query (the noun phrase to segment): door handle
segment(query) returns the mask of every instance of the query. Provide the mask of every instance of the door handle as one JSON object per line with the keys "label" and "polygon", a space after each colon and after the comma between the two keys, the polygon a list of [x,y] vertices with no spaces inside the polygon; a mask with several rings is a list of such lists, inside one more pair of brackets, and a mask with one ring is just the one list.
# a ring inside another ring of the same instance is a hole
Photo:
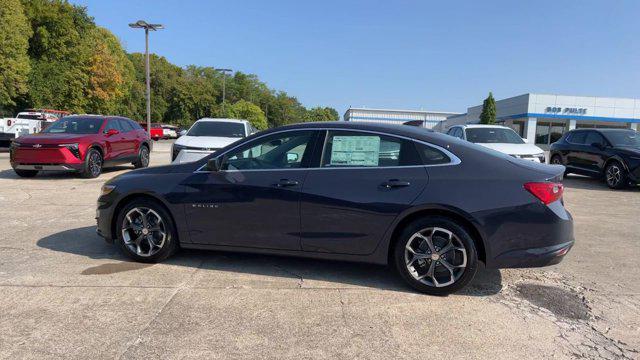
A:
{"label": "door handle", "polygon": [[286,179],[280,179],[278,183],[275,184],[276,187],[290,187],[298,185],[299,183],[298,181]]}
{"label": "door handle", "polygon": [[382,183],[382,186],[388,189],[393,188],[410,186],[410,182],[396,179],[391,179],[386,182]]}

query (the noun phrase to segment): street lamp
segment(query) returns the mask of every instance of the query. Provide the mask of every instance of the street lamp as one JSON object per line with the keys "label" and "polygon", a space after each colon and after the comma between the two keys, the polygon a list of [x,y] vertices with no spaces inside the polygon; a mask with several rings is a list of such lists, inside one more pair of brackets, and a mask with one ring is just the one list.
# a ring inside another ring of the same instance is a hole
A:
{"label": "street lamp", "polygon": [[214,69],[217,71],[222,72],[223,76],[223,90],[222,109],[224,114],[225,104],[226,88],[225,90],[226,84],[225,85],[226,76],[227,72],[232,72],[232,69]]}
{"label": "street lamp", "polygon": [[151,112],[150,89],[150,76],[149,53],[149,30],[156,31],[164,28],[163,24],[150,24],[142,20],[138,20],[137,22],[128,24],[130,28],[141,28],[145,29],[145,57],[146,79],[146,99],[147,121],[147,131],[150,136],[151,130]]}

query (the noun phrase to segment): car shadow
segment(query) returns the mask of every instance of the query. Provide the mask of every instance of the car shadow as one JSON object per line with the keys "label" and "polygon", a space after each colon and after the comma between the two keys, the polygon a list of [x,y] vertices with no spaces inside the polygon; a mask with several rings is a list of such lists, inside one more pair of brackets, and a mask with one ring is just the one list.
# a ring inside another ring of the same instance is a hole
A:
{"label": "car shadow", "polygon": [[[81,178],[77,172],[65,171],[53,171],[39,172],[35,177],[31,178],[21,178],[15,173],[13,169],[6,169],[0,171],[0,179],[20,179],[25,180],[46,178],[47,179],[60,179]],[[114,172],[126,170],[133,170],[135,166],[131,165],[129,166],[126,165],[122,166],[118,166],[108,167],[104,168],[101,175],[108,174]]]}
{"label": "car shadow", "polygon": [[[404,292],[414,293],[389,267],[369,264],[267,255],[194,250],[183,250],[166,261],[167,264],[200,268],[206,270],[283,277],[298,280],[302,283],[309,280],[329,282]],[[121,253],[118,247],[107,243],[95,233],[95,227],[82,227],[53,234],[38,240],[37,245],[42,248],[97,259],[114,260],[124,262],[131,271],[130,260]],[[502,288],[502,278],[499,270],[485,269],[481,266],[473,281],[456,295],[487,296],[499,293]]]}
{"label": "car shadow", "polygon": [[636,192],[640,190],[640,186],[631,186],[623,189],[617,190],[610,189],[605,183],[603,179],[597,179],[579,175],[570,174],[565,176],[563,180],[563,185],[568,188],[572,188],[588,190],[596,190]]}

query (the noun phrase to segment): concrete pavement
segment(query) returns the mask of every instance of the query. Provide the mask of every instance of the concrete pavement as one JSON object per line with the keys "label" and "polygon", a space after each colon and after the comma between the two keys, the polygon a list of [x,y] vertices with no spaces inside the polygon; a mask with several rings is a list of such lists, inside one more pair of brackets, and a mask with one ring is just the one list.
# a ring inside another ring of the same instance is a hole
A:
{"label": "concrete pavement", "polygon": [[[95,204],[102,182],[131,168],[126,166],[110,170],[97,179],[80,179],[71,174],[44,174],[32,179],[19,179],[10,168],[6,152],[0,155],[0,296],[0,358],[369,358],[374,359],[427,357],[532,359],[588,357],[593,358],[640,358],[640,267],[636,264],[640,255],[640,223],[636,215],[640,206],[640,190],[612,191],[597,181],[579,177],[566,178],[565,202],[575,219],[577,244],[562,264],[550,268],[494,271],[481,270],[472,284],[461,293],[446,297],[433,297],[414,293],[385,267],[282,257],[195,251],[183,251],[163,264],[130,263],[116,248],[95,235]],[[152,165],[169,163],[169,142],[157,142],[151,157]]]}

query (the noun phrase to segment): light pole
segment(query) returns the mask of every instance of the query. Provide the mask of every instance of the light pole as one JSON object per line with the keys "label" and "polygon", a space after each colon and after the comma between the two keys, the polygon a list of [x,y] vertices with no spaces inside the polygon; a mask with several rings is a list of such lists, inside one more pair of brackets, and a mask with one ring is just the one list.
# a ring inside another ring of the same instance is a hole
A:
{"label": "light pole", "polygon": [[217,71],[222,72],[223,76],[223,88],[222,107],[223,112],[224,114],[225,107],[226,87],[226,76],[227,72],[232,72],[232,69],[214,69]]}
{"label": "light pole", "polygon": [[163,24],[150,24],[142,20],[138,20],[137,22],[128,24],[132,28],[141,28],[145,29],[145,58],[146,80],[146,100],[147,122],[147,131],[150,136],[151,128],[151,121],[150,80],[149,50],[149,30],[156,31],[164,28]]}

